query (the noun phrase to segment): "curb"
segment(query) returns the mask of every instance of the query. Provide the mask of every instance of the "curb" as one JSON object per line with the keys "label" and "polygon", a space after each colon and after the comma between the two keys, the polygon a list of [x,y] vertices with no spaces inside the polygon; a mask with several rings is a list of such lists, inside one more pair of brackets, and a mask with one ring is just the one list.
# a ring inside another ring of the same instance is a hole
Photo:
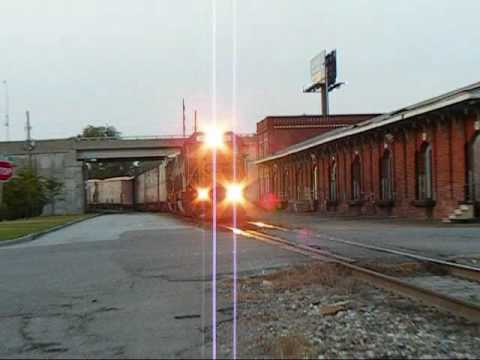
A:
{"label": "curb", "polygon": [[104,214],[95,214],[95,215],[75,220],[44,230],[17,238],[9,240],[4,240],[0,241],[0,248],[6,246],[19,244],[23,243],[30,242],[42,236],[50,233],[78,223],[98,217]]}

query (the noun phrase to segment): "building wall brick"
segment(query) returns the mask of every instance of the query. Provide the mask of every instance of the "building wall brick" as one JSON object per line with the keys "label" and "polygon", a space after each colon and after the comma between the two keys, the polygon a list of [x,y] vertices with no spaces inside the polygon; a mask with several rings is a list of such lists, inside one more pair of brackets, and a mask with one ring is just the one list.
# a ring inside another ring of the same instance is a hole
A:
{"label": "building wall brick", "polygon": [[[285,191],[288,201],[310,201],[313,190],[313,166],[318,165],[318,212],[327,214],[348,215],[368,215],[442,219],[449,216],[461,202],[465,201],[467,178],[467,153],[468,145],[480,132],[474,128],[478,117],[474,111],[447,111],[418,118],[402,121],[389,128],[372,131],[346,139],[342,139],[291,155],[287,158],[274,160],[265,164],[270,167],[275,163],[281,169],[289,169],[283,187],[290,189]],[[417,187],[417,157],[426,142],[432,145],[432,179],[433,201],[419,201]],[[393,167],[392,171],[394,200],[392,206],[384,206],[389,203],[381,202],[380,162],[386,148],[391,152]],[[352,202],[352,177],[351,164],[357,153],[359,157],[361,166],[361,194],[362,202]],[[337,206],[327,206],[329,198],[329,171],[333,156],[337,165]]]}

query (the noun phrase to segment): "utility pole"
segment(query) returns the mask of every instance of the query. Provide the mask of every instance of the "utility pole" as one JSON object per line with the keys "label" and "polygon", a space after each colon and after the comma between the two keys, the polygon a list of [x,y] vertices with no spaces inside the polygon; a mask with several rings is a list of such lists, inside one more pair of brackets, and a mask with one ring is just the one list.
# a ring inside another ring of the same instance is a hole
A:
{"label": "utility pole", "polygon": [[9,99],[8,84],[7,80],[3,80],[3,81],[5,88],[5,122],[4,124],[6,132],[6,141],[9,141],[10,139],[9,124]]}
{"label": "utility pole", "polygon": [[33,146],[32,147],[31,132],[30,115],[29,111],[27,109],[26,111],[26,128],[25,126],[26,134],[26,146],[28,154],[28,160],[29,166],[31,169],[32,165],[32,158],[31,153]]}
{"label": "utility pole", "polygon": [[197,131],[197,110],[195,110],[194,113],[194,133],[198,132]]}
{"label": "utility pole", "polygon": [[186,135],[186,124],[185,107],[185,103],[184,99],[182,99],[183,111],[183,136],[185,139]]}

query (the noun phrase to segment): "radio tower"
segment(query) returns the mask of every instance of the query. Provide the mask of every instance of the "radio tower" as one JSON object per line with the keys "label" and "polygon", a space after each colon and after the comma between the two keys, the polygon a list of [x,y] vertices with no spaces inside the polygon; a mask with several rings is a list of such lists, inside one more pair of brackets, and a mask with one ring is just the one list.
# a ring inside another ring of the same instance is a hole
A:
{"label": "radio tower", "polygon": [[6,141],[9,141],[10,139],[9,126],[9,100],[8,85],[7,80],[3,80],[3,83],[5,87],[5,122],[4,124],[6,132]]}

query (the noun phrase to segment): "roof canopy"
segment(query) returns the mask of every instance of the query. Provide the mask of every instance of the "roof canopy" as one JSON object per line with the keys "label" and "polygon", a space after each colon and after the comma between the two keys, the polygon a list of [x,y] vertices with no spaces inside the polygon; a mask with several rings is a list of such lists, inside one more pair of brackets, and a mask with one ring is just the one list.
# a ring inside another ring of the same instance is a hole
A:
{"label": "roof canopy", "polygon": [[368,131],[373,129],[378,128],[410,118],[437,110],[445,108],[468,101],[480,99],[480,82],[475,83],[430,99],[400,109],[353,125],[334,130],[328,132],[291,146],[281,150],[271,156],[256,161],[256,164],[260,164],[290,155],[296,153],[336,140]]}

